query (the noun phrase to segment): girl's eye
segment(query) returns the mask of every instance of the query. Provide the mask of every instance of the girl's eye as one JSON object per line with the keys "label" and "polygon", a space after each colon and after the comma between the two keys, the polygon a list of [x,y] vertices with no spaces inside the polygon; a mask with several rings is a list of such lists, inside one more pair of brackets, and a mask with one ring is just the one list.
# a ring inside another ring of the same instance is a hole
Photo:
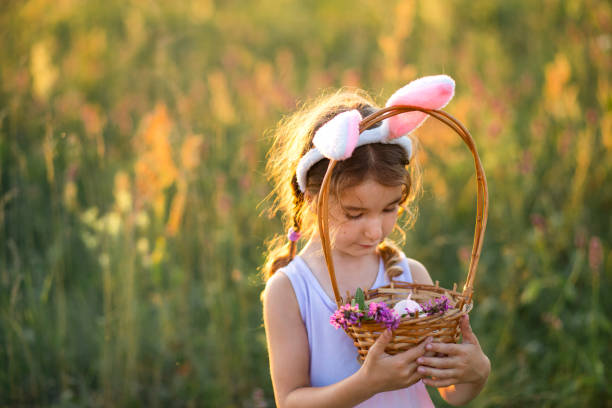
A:
{"label": "girl's eye", "polygon": [[[346,213],[345,214],[346,218],[350,220],[356,220],[362,217],[363,215],[363,213],[354,214]],[[396,212],[398,207],[396,206],[392,206],[394,207],[391,207],[383,209],[383,212],[386,213],[391,213]]]}

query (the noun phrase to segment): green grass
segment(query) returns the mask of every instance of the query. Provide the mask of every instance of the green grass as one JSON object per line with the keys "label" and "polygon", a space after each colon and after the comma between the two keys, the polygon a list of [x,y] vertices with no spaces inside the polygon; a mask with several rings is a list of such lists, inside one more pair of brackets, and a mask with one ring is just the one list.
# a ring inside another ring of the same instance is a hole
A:
{"label": "green grass", "polygon": [[[589,0],[534,2],[441,1],[389,2],[317,2],[307,8],[297,2],[217,3],[196,0],[162,5],[134,2],[53,2],[34,0],[9,2],[0,7],[0,353],[0,406],[255,406],[273,402],[259,298],[263,285],[258,273],[266,240],[282,230],[279,220],[262,217],[270,187],[263,172],[269,132],[283,115],[324,88],[354,85],[371,91],[381,102],[400,86],[420,75],[447,73],[457,80],[457,95],[447,109],[464,123],[475,137],[489,183],[490,213],[477,280],[472,325],[493,365],[488,386],[470,406],[610,406],[610,358],[612,265],[610,232],[612,123],[611,42],[612,9],[608,3]],[[462,256],[471,245],[475,210],[475,185],[469,153],[450,132],[430,123],[419,132],[425,189],[416,226],[408,232],[404,251],[423,262],[442,285],[462,282],[467,266]]]}

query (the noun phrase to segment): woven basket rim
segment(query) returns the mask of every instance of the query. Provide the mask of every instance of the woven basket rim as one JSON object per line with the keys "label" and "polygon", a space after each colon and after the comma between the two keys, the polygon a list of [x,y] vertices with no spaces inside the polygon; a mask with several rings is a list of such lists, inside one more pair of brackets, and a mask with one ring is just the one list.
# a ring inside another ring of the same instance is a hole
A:
{"label": "woven basket rim", "polygon": [[[432,293],[437,292],[442,295],[449,295],[455,307],[448,313],[448,315],[455,314],[455,311],[469,313],[474,305],[472,301],[466,301],[465,296],[462,292],[441,287],[437,281],[434,285],[421,284],[401,281],[393,281],[390,283],[377,288],[364,291],[364,295],[366,302],[370,302],[379,297],[392,296],[397,295],[400,300],[404,299],[406,294],[418,295],[420,291],[424,291]],[[447,316],[447,311],[441,314],[431,315],[420,315],[417,317],[402,317],[399,322],[425,322]],[[381,324],[371,320],[365,320],[360,324],[371,327]],[[392,306],[395,302],[387,305]]]}

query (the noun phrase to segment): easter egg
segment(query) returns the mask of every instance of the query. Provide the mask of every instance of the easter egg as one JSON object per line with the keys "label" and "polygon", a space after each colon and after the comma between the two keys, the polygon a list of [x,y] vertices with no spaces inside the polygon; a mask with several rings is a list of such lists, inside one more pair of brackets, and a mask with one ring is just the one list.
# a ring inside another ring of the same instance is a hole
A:
{"label": "easter egg", "polygon": [[394,309],[397,313],[401,315],[406,314],[411,314],[417,312],[417,311],[422,312],[422,307],[416,302],[411,299],[411,294],[410,293],[406,299],[402,300],[395,304]]}

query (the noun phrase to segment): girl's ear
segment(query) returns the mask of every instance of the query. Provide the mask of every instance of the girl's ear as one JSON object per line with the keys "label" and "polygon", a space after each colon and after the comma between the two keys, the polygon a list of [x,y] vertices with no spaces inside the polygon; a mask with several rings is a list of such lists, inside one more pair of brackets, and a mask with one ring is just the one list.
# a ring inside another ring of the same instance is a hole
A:
{"label": "girl's ear", "polygon": [[304,199],[305,203],[309,205],[315,198],[316,200],[316,196],[314,196],[311,192],[307,191],[304,194]]}
{"label": "girl's ear", "polygon": [[304,205],[309,209],[307,210],[311,212],[316,215],[317,199],[317,195],[313,195],[313,194],[307,191],[304,194]]}
{"label": "girl's ear", "polygon": [[[446,75],[431,76],[423,77],[411,82],[394,93],[387,101],[386,106],[410,105],[430,109],[440,109],[446,106],[454,95],[455,83],[453,79]],[[397,115],[387,119],[389,122],[389,139],[400,137],[416,129],[426,120],[429,115],[416,111]]]}
{"label": "girl's ear", "polygon": [[[317,196],[307,192],[304,197],[303,209],[302,216],[302,224],[305,225],[309,224],[312,222],[316,222],[317,218],[316,219],[317,211]],[[316,223],[315,227],[316,230]]]}

